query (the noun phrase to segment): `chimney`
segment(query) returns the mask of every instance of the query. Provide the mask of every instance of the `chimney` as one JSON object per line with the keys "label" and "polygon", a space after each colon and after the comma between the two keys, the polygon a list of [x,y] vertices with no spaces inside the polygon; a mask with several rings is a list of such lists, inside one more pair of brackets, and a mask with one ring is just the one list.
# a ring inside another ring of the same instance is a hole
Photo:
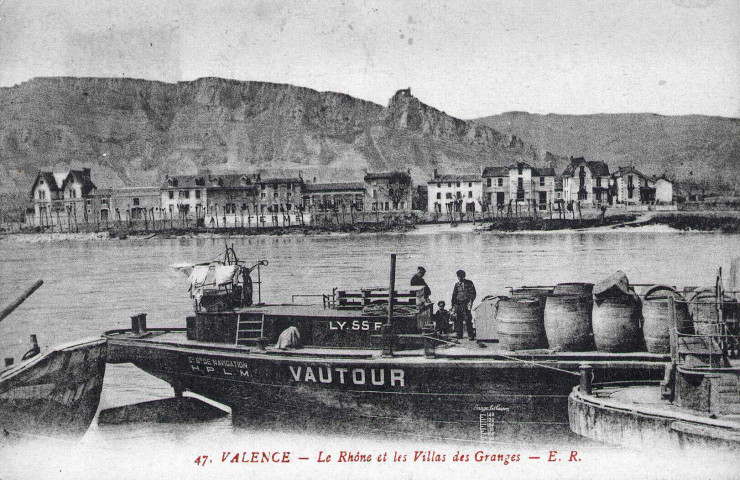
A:
{"label": "chimney", "polygon": [[439,177],[438,173],[438,170],[435,168],[433,171],[433,179],[437,179]]}
{"label": "chimney", "polygon": [[88,178],[88,180],[91,176],[91,169],[89,168],[83,168],[83,176]]}

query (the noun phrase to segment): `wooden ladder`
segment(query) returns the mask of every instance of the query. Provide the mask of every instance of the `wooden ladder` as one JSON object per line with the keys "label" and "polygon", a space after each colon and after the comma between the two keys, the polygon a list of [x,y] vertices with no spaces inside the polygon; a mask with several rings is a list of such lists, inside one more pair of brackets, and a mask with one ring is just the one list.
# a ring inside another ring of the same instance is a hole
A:
{"label": "wooden ladder", "polygon": [[260,320],[250,319],[247,315],[239,314],[237,329],[237,334],[236,345],[252,345],[256,343],[258,339],[262,337],[264,332],[264,324],[265,316],[263,313]]}

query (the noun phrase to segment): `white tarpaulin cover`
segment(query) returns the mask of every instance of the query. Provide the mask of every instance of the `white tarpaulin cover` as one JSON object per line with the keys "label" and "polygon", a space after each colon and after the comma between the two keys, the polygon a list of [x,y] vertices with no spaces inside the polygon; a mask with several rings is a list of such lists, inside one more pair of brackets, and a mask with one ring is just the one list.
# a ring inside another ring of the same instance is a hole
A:
{"label": "white tarpaulin cover", "polygon": [[215,284],[220,286],[226,284],[235,283],[239,267],[238,265],[216,265],[215,270]]}
{"label": "white tarpaulin cover", "polygon": [[196,265],[190,274],[189,279],[191,286],[193,289],[201,287],[205,282],[208,275],[209,269],[209,265]]}

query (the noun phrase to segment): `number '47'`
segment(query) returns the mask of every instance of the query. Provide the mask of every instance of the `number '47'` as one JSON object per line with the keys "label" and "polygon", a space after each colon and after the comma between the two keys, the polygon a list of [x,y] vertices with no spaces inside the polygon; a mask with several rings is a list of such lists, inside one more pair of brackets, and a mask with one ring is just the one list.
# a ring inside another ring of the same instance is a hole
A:
{"label": "number '47'", "polygon": [[196,465],[205,466],[208,462],[208,458],[210,458],[206,455],[201,455],[196,458],[194,463],[198,464]]}

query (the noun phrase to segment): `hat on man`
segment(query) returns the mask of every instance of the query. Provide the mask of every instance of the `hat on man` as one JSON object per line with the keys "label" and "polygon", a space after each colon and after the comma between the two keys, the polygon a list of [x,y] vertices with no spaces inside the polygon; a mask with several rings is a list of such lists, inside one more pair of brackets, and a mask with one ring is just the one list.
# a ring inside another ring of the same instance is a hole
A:
{"label": "hat on man", "polygon": [[446,305],[444,301],[439,301],[437,304],[438,307],[442,308]]}
{"label": "hat on man", "polygon": [[464,270],[458,270],[456,273],[457,276],[461,278],[465,278],[466,274]]}
{"label": "hat on man", "polygon": [[426,271],[426,269],[424,267],[420,266],[419,265],[418,269],[421,273],[425,273]]}

